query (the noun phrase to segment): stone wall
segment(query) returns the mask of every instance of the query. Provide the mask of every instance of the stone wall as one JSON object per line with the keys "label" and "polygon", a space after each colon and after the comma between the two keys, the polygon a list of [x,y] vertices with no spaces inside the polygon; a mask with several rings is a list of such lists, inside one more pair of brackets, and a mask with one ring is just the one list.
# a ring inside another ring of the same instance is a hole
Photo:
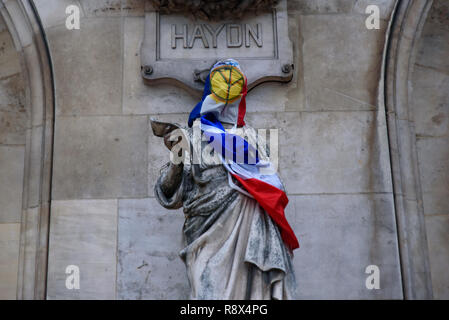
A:
{"label": "stone wall", "polygon": [[[160,138],[153,137],[148,120],[153,117],[185,124],[187,117],[197,100],[182,89],[169,85],[144,85],[140,73],[140,50],[144,29],[145,0],[34,0],[48,41],[54,75],[55,93],[55,115],[47,289],[47,299],[179,299],[188,297],[189,289],[184,266],[178,256],[184,218],[182,210],[169,211],[160,206],[154,196],[153,188],[161,166],[168,161],[169,155]],[[289,36],[293,45],[295,70],[293,80],[287,84],[265,83],[250,91],[247,98],[247,123],[254,127],[279,129],[279,173],[285,183],[290,201],[286,213],[302,247],[295,252],[294,263],[298,285],[298,299],[403,299],[403,289],[395,203],[386,116],[383,102],[379,100],[382,66],[389,21],[395,4],[395,0],[288,0]],[[448,282],[445,271],[449,258],[447,247],[447,160],[447,42],[447,5],[441,0],[436,3],[425,26],[413,80],[413,111],[416,121],[418,155],[435,298],[448,297]],[[16,297],[17,264],[10,261],[19,261],[19,243],[26,140],[22,131],[28,120],[25,100],[27,89],[20,78],[20,60],[5,26],[0,22],[0,178],[10,184],[0,183],[0,298]],[[81,9],[81,30],[67,30],[65,8],[73,3]],[[371,4],[379,5],[381,18],[380,30],[367,30],[365,8]],[[68,290],[65,285],[68,265],[79,265],[81,281],[79,290]],[[368,265],[378,265],[380,272],[380,290],[368,290],[365,285]]]}
{"label": "stone wall", "polygon": [[[153,187],[160,168],[169,158],[161,139],[153,137],[149,129],[149,116],[184,123],[196,100],[182,90],[169,85],[145,86],[140,75],[140,49],[144,27],[144,7],[140,1],[46,1],[35,1],[48,38],[54,66],[56,91],[56,113],[48,288],[47,294],[50,299],[67,298],[170,299],[187,298],[189,290],[184,267],[177,254],[181,247],[182,210],[171,212],[160,207],[154,197]],[[381,1],[381,30],[366,30],[365,1],[288,1],[289,33],[294,47],[296,74],[290,84],[262,84],[248,94],[248,123],[257,128],[280,128],[280,174],[284,181],[290,198],[287,215],[302,244],[294,259],[299,286],[299,298],[402,298],[399,262],[386,132],[385,115],[377,103],[377,91],[388,20],[393,7],[393,1]],[[81,30],[67,30],[65,26],[65,7],[71,3],[81,7]],[[79,265],[81,275],[81,290],[65,289],[65,267],[71,264]],[[367,290],[365,268],[373,263],[381,269],[381,290]]]}
{"label": "stone wall", "polygon": [[412,84],[413,90],[411,98],[411,105],[416,128],[417,149],[424,210],[429,250],[432,282],[434,298],[449,299],[449,277],[447,270],[449,263],[449,126],[449,7],[448,1],[435,0],[424,26],[420,46],[415,65]]}
{"label": "stone wall", "polygon": [[28,112],[25,107],[25,83],[22,75],[21,60],[5,23],[0,15],[0,299],[15,299],[17,286],[19,255],[20,228],[22,208],[22,196],[24,173],[25,149],[25,131],[27,127]]}

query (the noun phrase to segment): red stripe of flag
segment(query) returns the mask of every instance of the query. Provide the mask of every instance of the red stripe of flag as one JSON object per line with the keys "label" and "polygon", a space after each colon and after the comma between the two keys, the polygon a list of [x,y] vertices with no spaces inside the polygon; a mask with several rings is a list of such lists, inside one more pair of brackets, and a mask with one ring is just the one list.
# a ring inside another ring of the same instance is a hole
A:
{"label": "red stripe of flag", "polygon": [[244,126],[245,125],[244,116],[245,118],[246,109],[246,105],[247,85],[247,80],[245,76],[244,84],[241,94],[241,100],[239,104],[238,113],[237,125],[240,127]]}
{"label": "red stripe of flag", "polygon": [[255,178],[244,179],[234,174],[233,175],[255,199],[260,205],[280,228],[281,236],[286,245],[292,250],[299,248],[299,243],[285,216],[284,210],[288,202],[288,199],[285,192],[267,183]]}

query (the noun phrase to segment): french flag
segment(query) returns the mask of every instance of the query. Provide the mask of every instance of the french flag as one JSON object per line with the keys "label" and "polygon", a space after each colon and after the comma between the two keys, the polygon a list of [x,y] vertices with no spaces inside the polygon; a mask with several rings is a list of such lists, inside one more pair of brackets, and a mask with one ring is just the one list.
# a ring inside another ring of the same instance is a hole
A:
{"label": "french flag", "polygon": [[[282,184],[270,161],[264,161],[258,158],[258,151],[243,138],[233,133],[235,128],[245,126],[244,118],[246,111],[247,80],[240,67],[239,63],[233,59],[227,59],[218,62],[214,65],[206,79],[202,99],[195,107],[190,114],[188,122],[189,127],[192,127],[194,120],[200,118],[202,132],[209,139],[209,143],[220,158],[224,166],[229,173],[229,183],[231,187],[256,200],[278,226],[283,240],[291,251],[299,247],[299,243],[285,216],[284,211],[288,200]],[[227,133],[221,122],[234,124],[234,128]],[[244,187],[242,189],[234,183],[232,176]]]}
{"label": "french flag", "polygon": [[270,162],[259,159],[257,150],[253,147],[243,138],[233,133],[226,132],[221,123],[212,117],[205,115],[201,117],[201,129],[204,135],[209,139],[209,143],[214,150],[219,156],[225,168],[244,188],[243,190],[237,186],[229,178],[229,182],[231,186],[250,197],[254,198],[278,226],[283,240],[291,251],[299,247],[299,243],[285,216],[284,210],[288,203],[288,199],[281,182]]}

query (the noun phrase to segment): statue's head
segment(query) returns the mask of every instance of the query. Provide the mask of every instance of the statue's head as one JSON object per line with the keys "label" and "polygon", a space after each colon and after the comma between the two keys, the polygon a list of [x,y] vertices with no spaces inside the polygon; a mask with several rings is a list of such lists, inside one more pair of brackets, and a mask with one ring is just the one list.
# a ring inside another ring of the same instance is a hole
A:
{"label": "statue's head", "polygon": [[246,111],[246,103],[245,99],[247,92],[247,80],[238,62],[233,59],[224,59],[215,63],[206,79],[205,84],[202,101],[198,103],[190,115],[189,120],[189,126],[192,126],[194,120],[203,116],[225,123],[241,126],[245,125],[244,118]]}

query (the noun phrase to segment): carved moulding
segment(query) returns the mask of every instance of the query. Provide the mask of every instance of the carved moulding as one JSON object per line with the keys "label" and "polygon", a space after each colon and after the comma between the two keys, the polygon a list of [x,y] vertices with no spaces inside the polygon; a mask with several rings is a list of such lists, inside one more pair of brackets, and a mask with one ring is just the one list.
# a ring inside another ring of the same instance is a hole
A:
{"label": "carved moulding", "polygon": [[[144,38],[141,48],[141,74],[146,84],[169,83],[180,86],[196,96],[200,96],[204,86],[204,80],[213,64],[218,60],[224,58],[233,58],[238,60],[248,79],[248,91],[266,81],[289,82],[292,78],[294,68],[292,46],[288,36],[288,21],[286,0],[272,1],[192,1],[155,1],[147,9],[145,17],[145,27]],[[218,9],[228,6],[229,10],[221,10],[220,14],[216,14]],[[203,3],[200,11],[195,6]],[[232,10],[238,5],[241,10]],[[255,8],[247,4],[258,4]],[[175,4],[169,7],[169,3]]]}
{"label": "carved moulding", "polygon": [[241,19],[246,13],[255,14],[265,11],[271,11],[279,2],[279,0],[207,0],[149,0],[155,11],[156,10],[163,14],[184,13],[189,14],[196,19],[209,20],[223,20],[236,18]]}
{"label": "carved moulding", "polygon": [[414,63],[421,33],[424,24],[429,10],[432,4],[432,0],[415,1],[411,0],[403,0],[397,2],[390,24],[390,28],[386,38],[388,42],[383,57],[384,70],[379,87],[381,104],[385,107],[386,112],[393,185],[395,211],[399,244],[399,252],[404,299],[431,299],[433,294],[427,243],[421,185],[418,167],[418,161],[416,147],[416,136],[413,115],[410,109],[409,98],[411,91],[410,82],[413,72]]}

